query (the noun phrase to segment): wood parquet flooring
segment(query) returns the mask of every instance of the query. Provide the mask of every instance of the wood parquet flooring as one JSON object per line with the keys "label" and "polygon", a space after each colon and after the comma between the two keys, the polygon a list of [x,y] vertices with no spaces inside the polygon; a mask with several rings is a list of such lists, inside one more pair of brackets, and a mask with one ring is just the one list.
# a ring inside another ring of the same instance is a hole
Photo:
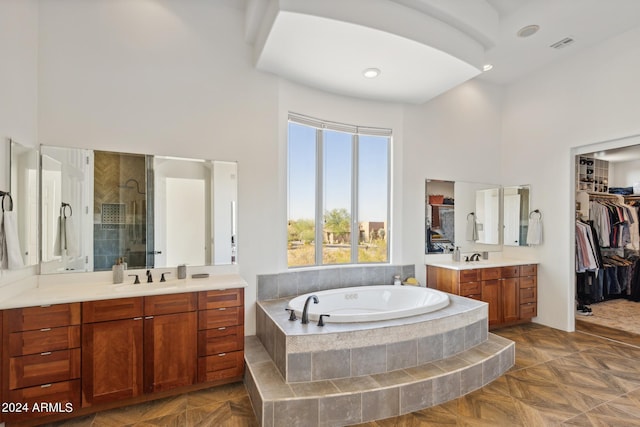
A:
{"label": "wood parquet flooring", "polygon": [[[491,331],[516,342],[516,363],[508,373],[483,388],[447,403],[402,416],[361,424],[354,427],[426,427],[435,426],[478,427],[505,427],[578,426],[619,427],[640,426],[640,348],[579,332],[569,333],[534,324],[528,324]],[[252,427],[258,425],[244,386],[239,383],[196,392],[176,397],[96,414],[91,416],[59,423],[54,426],[110,427],[115,426],[179,426]]]}

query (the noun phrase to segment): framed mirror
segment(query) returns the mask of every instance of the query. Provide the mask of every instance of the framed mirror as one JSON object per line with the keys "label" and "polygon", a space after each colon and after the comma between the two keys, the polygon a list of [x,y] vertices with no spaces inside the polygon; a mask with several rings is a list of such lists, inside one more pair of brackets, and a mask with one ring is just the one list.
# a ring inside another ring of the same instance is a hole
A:
{"label": "framed mirror", "polygon": [[21,257],[24,266],[38,265],[38,235],[39,173],[39,154],[37,149],[24,146],[10,139],[10,191],[13,202],[13,209],[16,213],[16,221]]}
{"label": "framed mirror", "polygon": [[147,268],[174,267],[180,264],[196,266],[230,264],[236,263],[237,179],[237,163],[230,162],[43,146],[42,151],[42,252],[41,273],[110,270],[115,263],[126,262],[128,268]]}
{"label": "framed mirror", "polygon": [[509,246],[527,246],[526,238],[528,230],[530,207],[530,185],[519,185],[517,186],[509,186],[503,188],[503,220],[504,224],[503,233],[503,244]]}

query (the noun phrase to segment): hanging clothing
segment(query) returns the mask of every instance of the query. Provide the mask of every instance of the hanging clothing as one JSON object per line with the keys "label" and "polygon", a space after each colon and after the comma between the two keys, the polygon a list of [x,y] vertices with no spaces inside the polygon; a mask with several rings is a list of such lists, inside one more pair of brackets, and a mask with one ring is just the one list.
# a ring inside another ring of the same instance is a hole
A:
{"label": "hanging clothing", "polygon": [[593,232],[591,226],[577,220],[575,232],[576,240],[576,272],[584,272],[588,270],[595,270],[599,268],[596,252],[597,242]]}

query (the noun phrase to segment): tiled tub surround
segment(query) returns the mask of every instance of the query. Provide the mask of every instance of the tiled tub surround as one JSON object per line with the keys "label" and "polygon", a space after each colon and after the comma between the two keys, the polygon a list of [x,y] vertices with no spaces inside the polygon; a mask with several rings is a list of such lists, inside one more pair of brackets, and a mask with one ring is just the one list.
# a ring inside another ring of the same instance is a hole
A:
{"label": "tiled tub surround", "polygon": [[[289,321],[285,308],[290,298],[297,295],[330,288],[388,283],[398,273],[404,278],[413,275],[413,266],[401,267],[374,267],[338,269],[323,271],[301,271],[276,275],[258,276],[257,335],[245,339],[245,383],[254,409],[261,426],[343,426],[401,415],[446,402],[480,388],[501,376],[514,365],[515,345],[512,341],[488,333],[486,303],[451,295],[451,305],[439,311],[406,318],[373,322],[333,324],[329,322],[322,328],[314,322],[304,326],[299,321]],[[339,282],[330,283],[328,276]]]}
{"label": "tiled tub surround", "polygon": [[324,327],[318,327],[315,321],[303,326],[300,321],[289,321],[285,309],[289,298],[258,302],[256,309],[257,335],[286,382],[300,382],[324,380],[382,373],[412,367],[451,356],[478,345],[487,339],[487,307],[486,303],[451,295],[449,307],[431,313],[386,321],[354,323],[326,323]]}
{"label": "tiled tub surround", "polygon": [[393,285],[394,275],[399,275],[402,280],[415,276],[415,265],[409,265],[400,266],[388,265],[380,266],[376,265],[367,265],[363,266],[346,266],[333,268],[305,269],[275,274],[257,275],[257,297],[258,301],[270,300],[301,295],[307,293],[330,289],[369,285]]}

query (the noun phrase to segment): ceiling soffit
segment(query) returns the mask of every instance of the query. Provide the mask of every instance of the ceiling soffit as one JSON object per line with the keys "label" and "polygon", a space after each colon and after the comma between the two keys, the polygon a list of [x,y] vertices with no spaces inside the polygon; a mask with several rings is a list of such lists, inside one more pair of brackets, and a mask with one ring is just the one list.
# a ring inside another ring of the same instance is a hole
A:
{"label": "ceiling soffit", "polygon": [[[495,35],[491,32],[498,18],[494,10],[484,1],[473,0],[474,7],[467,9],[443,1],[431,0],[336,0],[309,1],[291,0],[251,0],[247,5],[246,36],[254,45],[254,59],[257,68],[303,84],[323,90],[350,96],[396,102],[422,103],[478,75],[484,60],[485,49],[492,46]],[[362,76],[363,69],[374,67],[381,70],[380,76],[374,79],[367,79]]]}

